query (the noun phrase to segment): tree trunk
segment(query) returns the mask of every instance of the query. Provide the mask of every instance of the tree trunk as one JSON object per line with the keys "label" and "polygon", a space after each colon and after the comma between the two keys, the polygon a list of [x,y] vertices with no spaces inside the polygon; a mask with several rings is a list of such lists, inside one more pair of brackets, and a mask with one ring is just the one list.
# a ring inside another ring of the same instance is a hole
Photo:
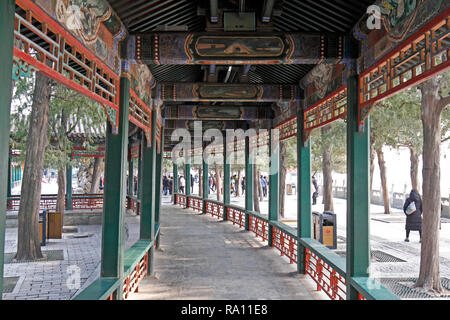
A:
{"label": "tree trunk", "polygon": [[[375,143],[374,139],[371,136],[370,141],[370,190],[370,197],[372,196],[373,184],[373,178],[375,166],[374,162],[375,160],[375,153],[376,153],[374,145]],[[372,134],[372,129],[371,132]]]}
{"label": "tree trunk", "polygon": [[280,217],[283,218],[285,217],[285,208],[286,186],[286,177],[287,171],[286,169],[287,165],[286,160],[287,162],[286,149],[286,143],[282,141],[280,141],[279,146],[279,207]]}
{"label": "tree trunk", "polygon": [[255,212],[260,213],[260,206],[258,194],[259,190],[259,185],[261,184],[257,182],[259,181],[260,182],[259,176],[259,172],[257,169],[257,165],[255,164],[253,164],[253,182],[252,180],[253,186],[253,194],[254,210]]}
{"label": "tree trunk", "polygon": [[31,114],[29,132],[27,140],[27,145],[21,193],[21,198],[18,217],[18,236],[17,251],[15,259],[19,261],[32,260],[43,258],[40,246],[39,235],[39,217],[41,190],[41,184],[43,173],[44,154],[48,141],[48,119],[49,115],[51,87],[49,78],[37,71],[36,75]]}
{"label": "tree trunk", "polygon": [[65,168],[60,168],[58,171],[58,191],[56,207],[56,212],[60,212],[62,214],[64,213],[65,207],[66,186],[66,168],[64,167]]}
{"label": "tree trunk", "polygon": [[[90,194],[95,194],[99,192],[99,185],[101,174],[101,173],[103,166],[103,160],[104,159],[96,157],[94,161],[94,165],[92,177],[90,190]],[[135,190],[131,190],[132,195],[134,191]]]}
{"label": "tree trunk", "polygon": [[387,180],[386,169],[384,157],[384,153],[382,149],[383,148],[377,148],[376,153],[378,158],[378,162],[380,171],[380,175],[382,191],[384,206],[384,213],[387,214],[391,214],[390,206],[389,189],[388,191]]}
{"label": "tree trunk", "polygon": [[[331,153],[330,146],[323,146],[322,161],[323,181],[323,197],[324,211],[329,211],[334,212],[333,191],[332,168],[331,157]],[[321,134],[324,135],[330,130],[330,125],[321,128]]]}
{"label": "tree trunk", "polygon": [[419,193],[419,184],[418,180],[419,170],[419,155],[415,149],[416,148],[410,147],[409,146],[410,154],[410,158],[411,168],[410,172],[411,182],[412,189],[417,190]]}
{"label": "tree trunk", "polygon": [[439,95],[440,84],[436,76],[420,85],[422,93],[421,112],[423,128],[424,145],[423,154],[423,213],[422,236],[421,252],[420,273],[417,281],[414,287],[420,287],[427,291],[439,294],[443,292],[443,288],[440,279],[439,250],[439,231],[441,194],[440,189],[440,150],[441,128],[441,116],[443,109],[439,105],[440,100]]}

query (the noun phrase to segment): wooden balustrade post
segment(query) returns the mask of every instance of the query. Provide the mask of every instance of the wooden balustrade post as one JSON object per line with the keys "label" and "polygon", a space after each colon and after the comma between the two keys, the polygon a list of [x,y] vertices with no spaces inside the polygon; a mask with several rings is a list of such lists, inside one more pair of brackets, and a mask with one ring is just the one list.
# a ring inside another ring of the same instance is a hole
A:
{"label": "wooden balustrade post", "polygon": [[[15,0],[2,0],[0,3],[0,42],[2,45],[2,50],[0,50],[0,84],[0,109],[1,113],[0,122],[0,178],[5,182],[8,178],[9,136],[10,138],[10,110],[12,94],[12,74],[13,56],[14,34]],[[4,183],[0,183],[0,272],[0,300],[2,299],[3,285],[4,252],[5,238],[5,231],[8,185]]]}
{"label": "wooden balustrade post", "polygon": [[[297,236],[299,241],[302,238],[311,238],[311,157],[311,146],[310,141],[304,142],[305,133],[304,128],[304,115],[303,108],[300,107],[297,116]],[[305,274],[307,271],[307,258],[306,249],[298,240],[297,251],[297,269],[298,273]]]}
{"label": "wooden balustrade post", "polygon": [[347,80],[348,95],[347,110],[347,209],[347,240],[346,253],[347,265],[346,269],[347,285],[347,300],[358,300],[358,292],[351,284],[351,277],[365,277],[369,275],[368,271],[370,264],[369,213],[369,171],[369,157],[370,116],[365,122],[363,129],[359,125],[358,116],[359,78],[355,71]]}
{"label": "wooden balustrade post", "polygon": [[[245,139],[245,230],[248,231],[249,229],[249,225],[248,212],[253,210],[253,173],[254,175],[253,168],[253,161],[256,159],[253,159],[253,155],[250,155],[250,137],[246,136]],[[235,186],[238,188],[240,185]]]}
{"label": "wooden balustrade post", "polygon": [[[270,154],[269,184],[269,215],[268,213],[269,222],[277,222],[279,215],[279,193],[280,189],[279,176],[279,140],[278,129],[271,129],[270,132],[269,146]],[[273,232],[269,233],[268,245],[272,247],[272,242]]]}
{"label": "wooden balustrade post", "polygon": [[[102,239],[101,272],[101,277],[122,279],[124,270],[124,228],[126,185],[126,165],[128,149],[129,103],[130,79],[126,76],[121,76],[120,81],[119,116],[118,131],[117,135],[113,135],[111,125],[108,121],[107,127],[106,140],[105,175]],[[114,298],[119,300],[123,298],[122,286],[114,293]]]}

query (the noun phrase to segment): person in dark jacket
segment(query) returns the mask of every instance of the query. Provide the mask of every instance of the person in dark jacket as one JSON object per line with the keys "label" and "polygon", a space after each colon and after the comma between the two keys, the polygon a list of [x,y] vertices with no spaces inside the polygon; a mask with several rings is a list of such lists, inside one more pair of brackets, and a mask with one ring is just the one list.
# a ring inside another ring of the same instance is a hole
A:
{"label": "person in dark jacket", "polygon": [[[420,239],[420,243],[422,234],[421,232],[422,224],[422,201],[421,197],[417,191],[413,189],[410,194],[409,198],[405,202],[404,207],[403,205],[403,210],[407,217],[406,219],[406,223],[405,227],[406,231],[406,235],[405,242],[409,242],[409,237],[410,231],[419,231]],[[416,207],[416,211],[410,214],[406,214],[406,210],[411,203],[414,202]]]}

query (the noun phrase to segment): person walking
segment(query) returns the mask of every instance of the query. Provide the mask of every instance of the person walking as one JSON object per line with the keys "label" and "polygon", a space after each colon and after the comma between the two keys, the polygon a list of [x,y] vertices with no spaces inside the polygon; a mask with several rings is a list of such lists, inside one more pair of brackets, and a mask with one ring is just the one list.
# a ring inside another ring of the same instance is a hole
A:
{"label": "person walking", "polygon": [[168,182],[169,194],[172,195],[173,182],[173,178],[171,176]]}
{"label": "person walking", "polygon": [[422,231],[422,200],[420,195],[417,190],[413,189],[408,197],[404,203],[403,210],[406,215],[406,222],[405,226],[406,234],[405,242],[409,242],[410,231],[419,231],[420,239],[421,243]]}
{"label": "person walking", "polygon": [[316,205],[317,204],[318,192],[318,186],[317,181],[314,175],[312,178],[312,183],[311,190],[313,202],[312,205]]}
{"label": "person walking", "polygon": [[245,185],[246,181],[244,180],[247,178],[243,177],[241,183],[242,191],[242,195],[246,194],[245,193]]}
{"label": "person walking", "polygon": [[183,176],[180,176],[179,183],[179,185],[180,193],[184,194],[182,193],[186,192],[184,190],[185,184],[185,180]]}
{"label": "person walking", "polygon": [[190,176],[191,193],[195,192],[193,191],[194,189],[194,178],[192,174]]}
{"label": "person walking", "polygon": [[266,182],[263,176],[261,174],[260,178],[261,188],[262,186],[263,197],[266,197],[266,191],[267,187]]}
{"label": "person walking", "polygon": [[168,183],[169,181],[165,175],[164,174],[163,181],[163,194],[165,195],[169,194],[168,193],[169,184]]}

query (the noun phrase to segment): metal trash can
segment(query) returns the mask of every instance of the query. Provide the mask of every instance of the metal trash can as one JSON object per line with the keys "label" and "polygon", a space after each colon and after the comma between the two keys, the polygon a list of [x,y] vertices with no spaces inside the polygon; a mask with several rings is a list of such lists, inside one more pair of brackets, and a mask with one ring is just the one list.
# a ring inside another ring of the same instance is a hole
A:
{"label": "metal trash can", "polygon": [[326,246],[331,249],[337,249],[337,230],[336,215],[332,212],[326,212],[322,213],[314,212],[312,213],[313,231],[313,238]]}
{"label": "metal trash can", "polygon": [[44,210],[43,212],[39,214],[39,237],[41,242],[41,246],[45,246],[47,237],[48,223],[47,214],[48,216],[48,210]]}

